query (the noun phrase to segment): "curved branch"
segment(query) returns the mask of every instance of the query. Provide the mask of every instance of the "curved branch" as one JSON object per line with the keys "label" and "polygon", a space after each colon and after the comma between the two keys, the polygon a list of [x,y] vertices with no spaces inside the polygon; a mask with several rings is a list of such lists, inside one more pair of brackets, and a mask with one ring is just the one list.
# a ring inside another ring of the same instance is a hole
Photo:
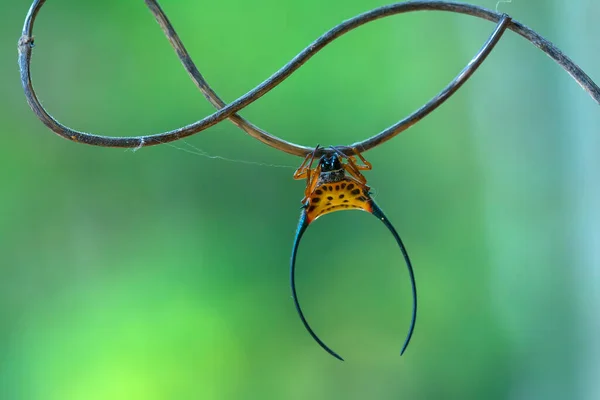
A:
{"label": "curved branch", "polygon": [[[32,32],[35,17],[46,0],[34,0],[25,20],[22,37],[19,41],[19,62],[23,87],[29,104],[40,120],[56,133],[70,140],[99,146],[132,148],[160,144],[186,137],[205,129],[227,118],[233,117],[235,123],[254,137],[273,147],[291,154],[302,156],[314,149],[300,146],[282,140],[261,130],[235,114],[238,111],[260,98],[288,77],[325,46],[344,34],[362,25],[377,19],[401,13],[423,10],[436,10],[460,13],[498,22],[498,26],[484,47],[459,75],[439,95],[408,117],[373,137],[348,147],[339,146],[342,151],[351,147],[357,147],[362,151],[368,150],[386,141],[411,126],[438,106],[459,88],[481,63],[502,34],[505,28],[511,29],[531,42],[553,59],[564,69],[600,104],[600,89],[582,70],[551,43],[532,30],[508,17],[484,8],[462,3],[439,1],[416,1],[393,4],[375,9],[343,22],[320,37],[269,78],[247,93],[224,107],[222,101],[204,80],[193,64],[187,52],[177,53],[194,80],[213,105],[223,108],[199,121],[175,130],[153,135],[117,138],[100,136],[73,130],[61,124],[46,112],[39,102],[32,86],[30,74],[30,61],[33,42]],[[173,45],[175,38],[181,43],[172,28],[164,30]],[[146,1],[157,17],[158,4],[153,10],[151,0]],[[161,24],[164,28],[170,26]]]}
{"label": "curved branch", "polygon": [[[511,20],[507,15],[502,15],[496,28],[482,48],[469,63],[449,85],[427,103],[409,116],[376,135],[364,141],[347,146],[335,146],[343,152],[352,153],[352,148],[358,148],[362,152],[369,150],[390,139],[410,127],[436,109],[462,86],[482,63],[493,49],[505,31]],[[199,71],[177,33],[164,12],[156,0],[145,0],[148,7],[155,17],[184,67],[195,84],[213,106],[220,110],[226,104],[211,87]],[[279,138],[258,127],[237,114],[233,114],[229,119],[237,126],[259,141],[277,149],[294,155],[305,156],[312,153],[319,157],[323,152],[328,152],[327,148],[315,149],[298,145]],[[328,34],[333,35],[331,41],[353,28],[332,33],[337,27],[315,41],[308,49],[324,40]],[[405,6],[414,4],[408,3],[397,4],[398,8],[393,14],[414,11]],[[353,20],[362,20],[364,15],[377,12],[381,9],[376,9],[368,13],[357,16]]]}

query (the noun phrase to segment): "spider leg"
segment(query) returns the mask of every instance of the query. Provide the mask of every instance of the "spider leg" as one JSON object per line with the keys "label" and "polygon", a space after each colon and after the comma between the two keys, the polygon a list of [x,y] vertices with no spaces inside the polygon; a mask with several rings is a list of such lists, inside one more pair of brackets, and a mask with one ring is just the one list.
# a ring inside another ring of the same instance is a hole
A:
{"label": "spider leg", "polygon": [[411,262],[406,249],[399,235],[391,223],[383,213],[383,211],[372,200],[372,214],[383,222],[383,223],[393,235],[396,241],[399,246],[406,264],[411,284],[413,304],[411,321],[408,333],[402,348],[400,355],[403,355],[411,339],[415,327],[417,312],[417,292],[414,274]]}
{"label": "spider leg", "polygon": [[316,152],[320,147],[320,145],[317,145],[312,153],[306,155],[305,159],[302,163],[294,173],[293,178],[298,180],[299,179],[306,179],[307,183],[306,184],[305,195],[301,202],[305,203],[317,184],[321,169],[319,164],[315,169],[312,169],[312,165],[314,161]]}
{"label": "spider leg", "polygon": [[[354,155],[349,156],[344,153],[334,146],[330,146],[333,151],[337,153],[340,157],[352,162],[356,168],[356,169],[361,170],[372,170],[372,164],[364,158],[357,148],[353,148],[351,149]],[[362,165],[358,165],[356,161],[356,156],[358,156],[362,163]]]}
{"label": "spider leg", "polygon": [[367,183],[367,181],[363,174],[360,171],[358,167],[351,158],[348,158],[348,162],[343,164],[343,168],[349,173],[350,177],[360,183],[369,193],[370,187]]}
{"label": "spider leg", "polygon": [[307,177],[307,185],[305,191],[305,196],[302,201],[302,203],[305,203],[310,195],[312,194],[315,189],[316,188],[321,171],[321,167],[319,164],[315,169],[311,170],[310,171],[308,176]]}
{"label": "spider leg", "polygon": [[305,231],[309,224],[306,211],[302,210],[293,245],[290,267],[290,278],[293,300],[298,314],[304,326],[314,340],[326,351],[331,355],[340,360],[344,361],[341,357],[322,342],[312,329],[305,318],[300,306],[297,296],[295,281],[295,265],[297,252],[300,241]]}
{"label": "spider leg", "polygon": [[[355,148],[353,148],[354,156],[348,157],[349,161],[351,159],[356,168],[360,170],[371,170],[372,168],[372,164],[364,158],[360,152]],[[364,165],[360,165],[356,164],[356,161],[355,156],[358,156],[358,157],[363,164]]]}
{"label": "spider leg", "polygon": [[350,157],[348,156],[336,147],[334,146],[330,146],[330,147],[340,158],[344,159],[348,159]]}
{"label": "spider leg", "polygon": [[348,163],[343,164],[343,168],[354,178],[359,181],[362,185],[367,186],[366,183],[367,181],[363,174],[362,174],[354,163],[349,159],[348,158]]}
{"label": "spider leg", "polygon": [[307,154],[303,162],[294,173],[293,178],[299,180],[297,179],[301,179],[308,178],[310,170],[311,171],[317,149],[319,149],[320,145],[317,145],[312,153]]}
{"label": "spider leg", "polygon": [[309,159],[311,159],[311,155],[309,153],[305,158],[303,162],[293,174],[293,178],[297,180],[307,178],[309,170],[311,169],[310,164],[308,164]]}
{"label": "spider leg", "polygon": [[[332,150],[338,154],[341,158],[345,158],[347,162],[343,164],[343,168],[354,178],[367,188],[367,191],[369,188],[366,184],[367,181],[360,171],[363,170],[372,170],[372,164],[365,159],[358,151],[356,148],[352,148],[352,150],[355,155],[353,156],[348,156],[335,147],[331,146]],[[357,164],[356,157],[357,155],[363,164],[361,165]]]}

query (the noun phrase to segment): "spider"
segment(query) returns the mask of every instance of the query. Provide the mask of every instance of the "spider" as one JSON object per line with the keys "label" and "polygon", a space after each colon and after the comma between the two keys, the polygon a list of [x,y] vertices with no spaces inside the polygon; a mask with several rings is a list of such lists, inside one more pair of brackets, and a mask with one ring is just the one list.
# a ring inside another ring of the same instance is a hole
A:
{"label": "spider", "polygon": [[[336,358],[343,361],[341,357],[327,346],[314,332],[305,318],[298,301],[295,284],[295,264],[298,247],[301,239],[308,226],[315,220],[321,216],[334,211],[355,209],[369,212],[383,222],[392,234],[400,248],[409,273],[411,284],[413,301],[412,316],[409,330],[400,354],[404,353],[410,341],[415,327],[417,307],[417,295],[414,275],[410,259],[398,233],[372,198],[367,181],[360,171],[372,169],[372,165],[360,154],[356,148],[352,149],[354,155],[349,156],[332,146],[330,152],[323,155],[315,168],[312,168],[318,145],[313,152],[307,155],[303,162],[293,175],[294,179],[306,179],[306,187],[302,201],[302,209],[292,249],[290,272],[291,286],[294,303],[299,316],[310,335],[323,349]],[[357,163],[357,156],[362,163]]]}

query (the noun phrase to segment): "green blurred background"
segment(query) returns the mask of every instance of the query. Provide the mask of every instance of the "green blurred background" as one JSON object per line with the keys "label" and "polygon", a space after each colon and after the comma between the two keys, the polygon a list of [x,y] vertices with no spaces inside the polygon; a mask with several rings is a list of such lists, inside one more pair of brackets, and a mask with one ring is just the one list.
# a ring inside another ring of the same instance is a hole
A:
{"label": "green blurred background", "polygon": [[[412,256],[420,295],[418,325],[406,355],[398,357],[411,315],[408,276],[395,243],[382,224],[364,212],[333,213],[309,228],[298,257],[298,291],[307,316],[320,336],[347,360],[343,364],[326,354],[303,329],[290,297],[288,265],[304,184],[291,178],[301,160],[262,145],[226,121],[184,141],[137,151],[91,147],[62,140],[42,125],[28,108],[19,84],[16,44],[29,2],[8,0],[0,5],[0,58],[2,146],[0,153],[0,399],[600,399],[600,161],[599,106],[561,69],[527,41],[509,31],[486,62],[458,94],[422,122],[386,144],[365,154],[375,167],[366,174],[380,204],[400,232]],[[435,12],[421,12],[386,18],[353,31],[324,50],[281,85],[241,114],[282,138],[307,145],[349,144],[374,134],[412,112],[445,86],[479,49],[495,25],[466,16]],[[214,110],[195,88],[142,1],[84,1],[49,0],[38,18],[32,68],[35,86],[44,105],[59,120],[77,129],[115,136],[157,133],[200,119]],[[320,34],[343,20],[385,3],[379,0],[318,1],[233,0],[221,2],[165,1],[161,3],[207,80],[226,101],[233,100],[269,76]],[[594,0],[515,1],[498,6],[556,44],[596,79],[600,81],[600,3]],[[198,148],[211,155],[284,167],[247,164],[199,156]],[[496,0],[477,0],[477,4],[494,9]]]}

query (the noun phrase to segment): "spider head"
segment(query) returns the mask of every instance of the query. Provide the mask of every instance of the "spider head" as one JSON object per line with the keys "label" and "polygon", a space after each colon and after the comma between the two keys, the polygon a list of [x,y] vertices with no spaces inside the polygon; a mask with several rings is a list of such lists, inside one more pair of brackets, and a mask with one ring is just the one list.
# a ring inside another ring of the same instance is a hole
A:
{"label": "spider head", "polygon": [[329,155],[325,154],[321,158],[319,162],[320,163],[321,171],[322,172],[336,171],[342,169],[340,157],[334,154]]}

